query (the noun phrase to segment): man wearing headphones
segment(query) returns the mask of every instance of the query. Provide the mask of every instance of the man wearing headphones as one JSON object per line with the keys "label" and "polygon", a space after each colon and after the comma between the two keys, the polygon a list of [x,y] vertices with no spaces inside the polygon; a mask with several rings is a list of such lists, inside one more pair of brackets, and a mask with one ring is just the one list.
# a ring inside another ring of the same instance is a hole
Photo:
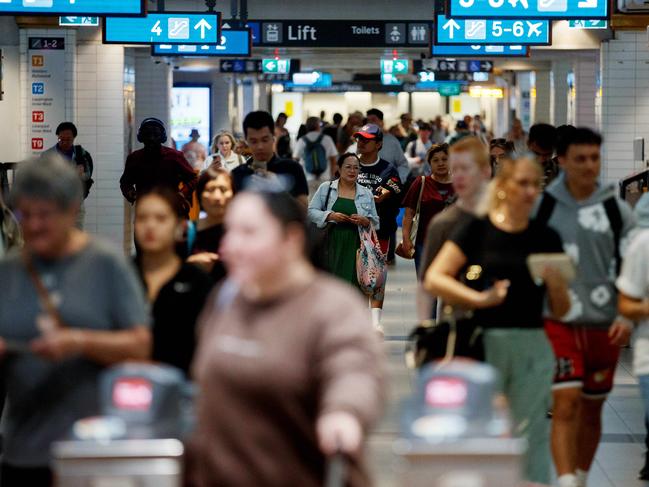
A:
{"label": "man wearing headphones", "polygon": [[183,198],[185,209],[188,214],[191,205],[192,195],[197,183],[197,177],[195,171],[186,160],[182,152],[163,146],[167,139],[166,129],[163,122],[156,118],[147,118],[141,123],[137,136],[137,140],[144,145],[144,148],[133,152],[127,158],[123,174],[120,180],[120,187],[123,195],[130,203],[134,203],[140,193],[157,186],[165,186],[179,192]]}

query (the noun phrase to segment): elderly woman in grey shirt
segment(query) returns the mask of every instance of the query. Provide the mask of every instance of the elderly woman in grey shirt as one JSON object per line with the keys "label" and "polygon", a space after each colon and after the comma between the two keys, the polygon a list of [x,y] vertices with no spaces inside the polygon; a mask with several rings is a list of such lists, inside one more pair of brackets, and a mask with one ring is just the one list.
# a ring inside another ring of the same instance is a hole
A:
{"label": "elderly woman in grey shirt", "polygon": [[49,451],[52,442],[67,435],[76,419],[98,414],[97,381],[102,368],[122,361],[147,359],[150,354],[150,335],[144,297],[134,273],[125,259],[106,244],[74,227],[83,195],[81,183],[75,170],[55,155],[36,161],[23,163],[17,174],[12,191],[13,202],[18,214],[25,242],[24,251],[11,254],[0,263],[0,352],[2,378],[6,385],[8,406],[5,412],[4,447],[1,471],[1,486],[50,486],[52,482]]}

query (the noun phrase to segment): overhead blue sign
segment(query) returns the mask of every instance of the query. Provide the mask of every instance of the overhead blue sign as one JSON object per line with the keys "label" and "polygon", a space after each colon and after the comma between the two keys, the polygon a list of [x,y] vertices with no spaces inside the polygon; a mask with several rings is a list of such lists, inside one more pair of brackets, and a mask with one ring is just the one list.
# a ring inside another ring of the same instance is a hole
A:
{"label": "overhead blue sign", "polygon": [[481,18],[510,19],[608,19],[608,0],[449,0],[450,10],[450,16],[457,18]]}
{"label": "overhead blue sign", "polygon": [[468,44],[472,45],[485,44],[545,45],[551,45],[551,22],[547,20],[515,20],[467,19],[459,20],[441,15],[437,15],[436,34],[435,44]]}
{"label": "overhead blue sign", "polygon": [[20,14],[35,15],[108,15],[117,16],[121,15],[138,16],[143,16],[146,12],[146,0],[121,0],[117,1],[95,0],[0,0],[0,15],[16,15]]}
{"label": "overhead blue sign", "polygon": [[520,45],[432,45],[430,54],[434,57],[522,57],[529,57],[529,47]]}
{"label": "overhead blue sign", "polygon": [[59,26],[73,26],[90,27],[94,27],[99,26],[99,16],[66,16],[62,17],[59,17]]}
{"label": "overhead blue sign", "polygon": [[251,56],[252,44],[251,30],[247,29],[222,29],[221,43],[217,45],[203,44],[205,45],[187,45],[157,44],[152,46],[152,56],[198,56],[221,57],[247,57]]}
{"label": "overhead blue sign", "polygon": [[152,13],[143,18],[121,17],[108,17],[104,18],[103,39],[104,44],[219,44],[221,37],[221,13],[171,12],[164,13]]}

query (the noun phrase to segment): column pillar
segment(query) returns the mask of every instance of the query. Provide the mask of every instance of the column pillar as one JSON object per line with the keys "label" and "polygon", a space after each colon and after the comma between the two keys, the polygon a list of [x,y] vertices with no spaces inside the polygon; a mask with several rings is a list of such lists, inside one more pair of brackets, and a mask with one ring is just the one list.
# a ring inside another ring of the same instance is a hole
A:
{"label": "column pillar", "polygon": [[551,88],[551,95],[550,104],[551,110],[550,117],[552,125],[559,126],[568,123],[568,98],[569,94],[568,79],[568,75],[572,70],[572,63],[569,61],[552,61]]}
{"label": "column pillar", "polygon": [[596,112],[595,107],[597,95],[597,80],[599,69],[599,60],[597,54],[582,55],[574,61],[573,67],[575,80],[575,117],[574,121],[576,126],[581,126],[588,127],[593,129],[597,128]]}
{"label": "column pillar", "polygon": [[535,96],[534,100],[535,112],[534,123],[550,123],[551,119],[551,71],[536,71]]}

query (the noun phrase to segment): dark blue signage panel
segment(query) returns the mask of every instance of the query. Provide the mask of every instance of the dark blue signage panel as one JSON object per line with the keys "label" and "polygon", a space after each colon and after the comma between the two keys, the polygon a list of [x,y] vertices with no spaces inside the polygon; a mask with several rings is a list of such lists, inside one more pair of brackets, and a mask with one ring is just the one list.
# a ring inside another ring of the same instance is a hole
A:
{"label": "dark blue signage panel", "polygon": [[433,45],[431,49],[431,53],[433,57],[529,57],[529,47],[520,45]]}
{"label": "dark blue signage panel", "polygon": [[430,43],[432,25],[431,21],[403,20],[391,20],[387,21],[375,20],[302,20],[283,19],[279,20],[248,21],[247,26],[253,30],[253,45],[269,47],[308,47],[319,48],[334,47],[367,48],[385,47],[389,48],[404,47],[419,47],[426,48]]}
{"label": "dark blue signage panel", "polygon": [[151,13],[145,17],[140,18],[128,17],[108,17],[104,18],[103,42],[107,44],[219,44],[221,36],[221,13],[173,12],[166,12],[164,13]]}
{"label": "dark blue signage panel", "polygon": [[114,0],[110,1],[104,0],[0,0],[0,15],[18,15],[22,14],[27,15],[107,15],[118,16],[122,15],[135,16],[143,16],[146,12],[146,0]]}
{"label": "dark blue signage panel", "polygon": [[435,30],[436,35],[435,44],[503,44],[526,45],[551,45],[551,20],[502,20],[480,19],[469,19],[459,20],[442,15],[438,15]]}
{"label": "dark blue signage panel", "polygon": [[471,18],[522,19],[608,19],[608,0],[449,0],[450,10],[450,16],[457,18]]}
{"label": "dark blue signage panel", "polygon": [[251,55],[252,45],[252,37],[250,29],[222,29],[221,42],[219,45],[212,44],[196,45],[157,44],[152,47],[152,56],[199,56],[222,57],[236,56],[237,57],[247,57]]}

